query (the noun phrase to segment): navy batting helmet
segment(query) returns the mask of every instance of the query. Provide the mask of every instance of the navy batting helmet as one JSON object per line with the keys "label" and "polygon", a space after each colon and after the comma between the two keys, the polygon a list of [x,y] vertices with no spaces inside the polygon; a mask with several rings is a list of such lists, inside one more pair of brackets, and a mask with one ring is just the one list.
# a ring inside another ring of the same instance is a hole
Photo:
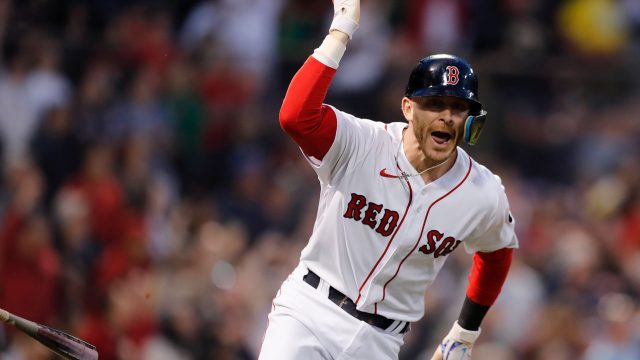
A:
{"label": "navy batting helmet", "polygon": [[486,117],[486,113],[483,109],[478,97],[478,79],[470,65],[464,60],[456,56],[445,54],[439,54],[426,57],[419,61],[411,73],[405,92],[405,96],[412,97],[449,96],[464,99],[471,103],[470,116],[466,119],[464,140],[473,146],[477,141]]}

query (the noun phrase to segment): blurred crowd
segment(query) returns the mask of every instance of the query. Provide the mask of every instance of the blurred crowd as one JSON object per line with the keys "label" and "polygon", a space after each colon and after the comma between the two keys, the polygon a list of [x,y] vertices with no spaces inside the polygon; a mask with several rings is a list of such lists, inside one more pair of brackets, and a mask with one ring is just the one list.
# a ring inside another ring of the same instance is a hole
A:
{"label": "blurred crowd", "polygon": [[[333,9],[329,0],[146,0],[0,0],[0,307],[29,319],[62,329],[97,345],[102,360],[256,360],[274,294],[294,265],[312,230],[319,193],[318,178],[278,125],[278,110],[289,80],[326,34]],[[490,118],[478,145],[467,151],[502,177],[516,220],[520,246],[503,292],[485,320],[473,359],[512,360],[640,360],[640,70],[640,1],[631,0],[362,0],[362,21],[334,79],[326,101],[356,115],[386,122],[403,121],[399,106],[409,72],[418,59],[432,53],[451,52],[470,59],[480,77],[480,96]],[[459,250],[450,259],[426,298],[426,316],[406,335],[401,360],[426,359],[456,318],[464,296],[471,256]],[[0,327],[0,358],[11,360],[52,360],[48,350],[10,328]]]}

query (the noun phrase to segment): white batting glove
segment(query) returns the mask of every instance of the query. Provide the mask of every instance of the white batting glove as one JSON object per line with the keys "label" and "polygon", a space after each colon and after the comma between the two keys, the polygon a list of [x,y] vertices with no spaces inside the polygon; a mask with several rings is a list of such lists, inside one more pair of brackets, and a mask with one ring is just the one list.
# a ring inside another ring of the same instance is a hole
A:
{"label": "white batting glove", "polygon": [[350,39],[351,39],[358,26],[360,19],[360,0],[333,0],[334,8],[334,17],[330,27],[330,31],[337,30],[342,32],[348,35]]}
{"label": "white batting glove", "polygon": [[480,334],[480,329],[473,331],[467,330],[461,327],[456,320],[449,333],[443,340],[436,350],[431,360],[467,360],[471,359],[472,346]]}

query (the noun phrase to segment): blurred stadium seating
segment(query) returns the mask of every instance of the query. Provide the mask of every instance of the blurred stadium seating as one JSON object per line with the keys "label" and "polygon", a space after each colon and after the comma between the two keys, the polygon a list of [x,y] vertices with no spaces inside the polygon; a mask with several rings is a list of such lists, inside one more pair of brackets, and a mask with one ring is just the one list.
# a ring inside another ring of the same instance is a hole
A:
{"label": "blurred stadium seating", "polygon": [[[62,328],[98,346],[102,360],[217,360],[256,359],[274,294],[295,263],[313,227],[319,189],[316,176],[278,126],[278,109],[290,78],[326,34],[331,10],[327,0],[212,0],[208,1],[74,0],[0,0],[0,168],[0,306],[24,317]],[[473,62],[481,82],[481,98],[490,115],[480,143],[467,151],[502,177],[511,202],[521,246],[502,294],[486,319],[474,359],[591,360],[640,360],[640,14],[638,0],[363,0],[362,22],[335,77],[327,102],[354,114],[385,122],[402,121],[399,105],[409,71],[418,59],[430,53],[453,52]],[[459,311],[471,257],[460,250],[454,253],[427,296],[426,317],[406,336],[401,360],[426,359]],[[51,360],[48,351],[9,329],[0,328],[0,359]]]}

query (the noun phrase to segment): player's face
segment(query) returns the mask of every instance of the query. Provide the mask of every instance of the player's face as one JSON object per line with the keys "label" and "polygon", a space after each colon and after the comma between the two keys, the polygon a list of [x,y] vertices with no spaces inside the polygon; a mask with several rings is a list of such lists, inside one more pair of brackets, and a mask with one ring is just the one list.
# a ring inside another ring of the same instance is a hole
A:
{"label": "player's face", "polygon": [[454,153],[463,136],[463,125],[470,111],[470,102],[454,97],[415,97],[411,99],[404,98],[403,107],[407,118],[423,153],[426,158],[436,162],[440,162],[445,160]]}

